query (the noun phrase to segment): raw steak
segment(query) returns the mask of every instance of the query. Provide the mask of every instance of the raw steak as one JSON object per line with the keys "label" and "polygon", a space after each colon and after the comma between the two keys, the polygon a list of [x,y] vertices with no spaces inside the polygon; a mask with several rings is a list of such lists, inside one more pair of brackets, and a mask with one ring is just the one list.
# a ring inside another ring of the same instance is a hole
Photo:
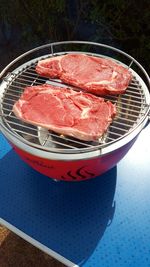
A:
{"label": "raw steak", "polygon": [[65,88],[44,84],[45,85],[26,87],[24,92],[18,101],[14,104],[13,108],[14,114],[22,120],[31,124],[41,126],[54,131],[61,134],[72,136],[78,139],[89,141],[96,140],[100,138],[107,129],[116,113],[116,106],[109,101],[105,102],[104,99],[87,93],[74,91],[66,87]]}
{"label": "raw steak", "polygon": [[99,57],[89,56],[85,54],[68,54],[60,56],[53,57],[39,61],[36,67],[36,72],[42,76],[45,76],[51,78],[58,78],[65,83],[71,85],[81,88],[88,92],[99,95],[104,96],[102,95],[113,94],[111,95],[124,93],[132,78],[132,76],[128,69],[113,60],[105,58]]}

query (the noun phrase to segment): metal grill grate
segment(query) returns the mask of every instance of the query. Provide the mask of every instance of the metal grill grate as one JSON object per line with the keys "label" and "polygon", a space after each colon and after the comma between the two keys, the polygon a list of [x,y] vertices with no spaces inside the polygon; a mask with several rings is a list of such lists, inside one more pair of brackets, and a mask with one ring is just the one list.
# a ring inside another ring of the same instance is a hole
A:
{"label": "metal grill grate", "polygon": [[7,76],[6,78],[7,84],[2,97],[2,115],[4,124],[19,137],[22,138],[31,145],[46,150],[56,149],[56,153],[58,148],[63,150],[65,149],[79,152],[80,150],[87,149],[93,149],[100,148],[115,142],[130,132],[139,122],[146,112],[147,108],[146,100],[145,95],[139,80],[136,76],[134,76],[124,95],[116,96],[108,96],[104,99],[109,100],[113,103],[116,103],[117,111],[117,115],[107,131],[99,141],[93,142],[84,142],[70,137],[64,136],[59,135],[55,133],[44,129],[40,127],[36,127],[29,124],[25,123],[20,120],[13,114],[12,109],[14,103],[18,100],[26,86],[37,85],[42,84],[46,82],[59,85],[64,85],[58,80],[50,80],[46,78],[41,77],[35,72],[35,68],[36,62],[28,64],[22,67],[16,72],[11,73],[10,77],[7,81]]}

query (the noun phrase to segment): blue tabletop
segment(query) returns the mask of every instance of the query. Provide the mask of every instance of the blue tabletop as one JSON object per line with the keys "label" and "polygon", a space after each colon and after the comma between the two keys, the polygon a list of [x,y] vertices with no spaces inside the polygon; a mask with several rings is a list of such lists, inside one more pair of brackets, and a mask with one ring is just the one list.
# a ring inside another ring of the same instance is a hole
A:
{"label": "blue tabletop", "polygon": [[24,163],[8,144],[4,137],[0,134],[0,212],[1,222],[27,240],[58,259],[69,266],[100,267],[135,267],[139,266],[150,267],[150,125],[147,125],[142,131],[135,143],[128,153],[118,164],[118,165],[103,175],[90,180],[79,182],[56,182],[49,178],[40,174]]}

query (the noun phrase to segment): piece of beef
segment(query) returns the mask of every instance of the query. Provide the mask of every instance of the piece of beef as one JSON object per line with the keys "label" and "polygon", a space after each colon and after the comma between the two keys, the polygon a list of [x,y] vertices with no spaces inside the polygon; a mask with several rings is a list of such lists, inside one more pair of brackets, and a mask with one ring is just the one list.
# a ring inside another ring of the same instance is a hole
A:
{"label": "piece of beef", "polygon": [[19,100],[15,103],[13,107],[13,111],[17,117],[26,122],[34,125],[41,126],[58,133],[74,137],[78,139],[89,141],[96,140],[100,138],[104,133],[107,129],[110,124],[116,113],[116,106],[109,101],[105,102],[103,98],[86,93],[80,91],[80,92],[75,91],[68,88],[57,87],[52,85],[46,84],[42,85],[26,87],[24,91]]}
{"label": "piece of beef", "polygon": [[51,78],[59,78],[63,82],[69,85],[75,86],[80,88],[86,91],[94,94],[103,96],[109,94],[113,95],[116,94],[120,94],[124,93],[130,82],[132,78],[131,74],[127,68],[113,60],[106,58],[99,57],[89,56],[85,54],[67,54],[60,56],[52,57],[42,60],[38,62],[36,68],[36,72],[42,76],[45,76]]}

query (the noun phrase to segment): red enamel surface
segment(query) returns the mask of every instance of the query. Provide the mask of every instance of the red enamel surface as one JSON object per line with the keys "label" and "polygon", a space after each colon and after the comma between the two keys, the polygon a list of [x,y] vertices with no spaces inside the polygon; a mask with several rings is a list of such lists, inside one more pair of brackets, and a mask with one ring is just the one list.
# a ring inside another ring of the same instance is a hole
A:
{"label": "red enamel surface", "polygon": [[68,161],[57,160],[47,159],[30,154],[13,145],[14,149],[20,156],[24,161],[37,171],[51,178],[60,180],[71,181],[79,181],[87,179],[93,178],[100,175],[108,170],[117,164],[125,155],[128,151],[132,145],[135,139],[126,145],[114,151],[109,154],[95,158],[83,160],[76,160],[72,161],[72,160]]}

